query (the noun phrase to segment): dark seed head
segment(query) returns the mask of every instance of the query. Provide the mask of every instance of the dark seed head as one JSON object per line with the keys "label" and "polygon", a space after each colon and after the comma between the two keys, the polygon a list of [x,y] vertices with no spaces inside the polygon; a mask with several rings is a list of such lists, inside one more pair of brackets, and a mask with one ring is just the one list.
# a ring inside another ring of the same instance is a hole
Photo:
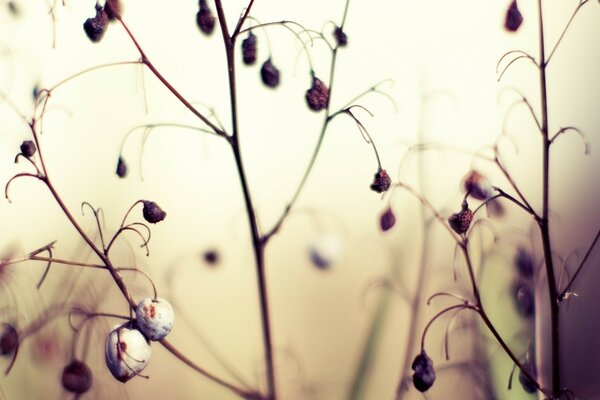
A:
{"label": "dark seed head", "polygon": [[468,230],[473,218],[473,212],[468,208],[468,204],[464,201],[460,212],[453,214],[449,217],[448,222],[450,226],[456,233],[460,234],[464,234]]}
{"label": "dark seed head", "polygon": [[203,253],[203,258],[206,264],[213,266],[219,263],[220,259],[220,256],[217,250],[213,249],[208,250]]}
{"label": "dark seed head", "polygon": [[83,27],[85,32],[89,39],[93,42],[99,42],[105,34],[108,23],[108,15],[102,7],[98,6],[96,8],[96,16],[88,19],[84,22]]}
{"label": "dark seed head", "polygon": [[385,169],[379,169],[374,176],[374,180],[370,186],[371,190],[372,190],[378,193],[382,193],[387,191],[391,185],[391,179],[387,173]]}
{"label": "dark seed head", "polygon": [[120,0],[106,0],[104,8],[109,20],[112,21],[116,20],[122,13],[122,4]]}
{"label": "dark seed head", "polygon": [[531,255],[528,251],[523,248],[519,248],[515,256],[514,261],[515,266],[519,275],[524,278],[531,278],[533,275],[534,266],[534,262]]}
{"label": "dark seed head", "polygon": [[341,27],[335,27],[334,34],[336,41],[338,47],[343,47],[347,46],[348,40],[346,33],[343,31]]}
{"label": "dark seed head", "polygon": [[[519,380],[524,390],[528,393],[534,393],[537,391],[537,387],[535,383],[530,379],[527,376],[521,369],[519,375]],[[537,373],[535,365],[530,362],[527,362],[523,364],[524,369],[531,375],[536,379]]]}
{"label": "dark seed head", "polygon": [[242,42],[241,49],[242,47],[242,56],[244,64],[248,65],[252,65],[256,62],[257,56],[257,41],[256,36],[250,31],[247,37]]}
{"label": "dark seed head", "polygon": [[428,356],[424,350],[414,359],[411,367],[414,372],[413,377],[413,383],[415,387],[418,391],[423,392],[427,391],[433,384],[435,382],[436,376],[434,369],[432,360]]}
{"label": "dark seed head", "polygon": [[119,157],[116,169],[116,173],[119,178],[123,178],[126,177],[128,171],[127,169],[127,165],[125,161],[122,157]]}
{"label": "dark seed head", "polygon": [[307,104],[311,110],[315,111],[319,111],[324,109],[327,107],[329,98],[329,90],[327,86],[319,79],[313,76],[311,88],[307,90],[306,95]]}
{"label": "dark seed head", "polygon": [[80,394],[85,393],[90,389],[93,379],[93,375],[91,369],[83,362],[76,360],[74,360],[64,368],[62,374],[62,385],[67,391]]}
{"label": "dark seed head", "polygon": [[523,17],[518,7],[516,0],[512,0],[512,1],[506,13],[505,20],[505,29],[510,32],[516,32],[520,27],[523,21]]}
{"label": "dark seed head", "polygon": [[23,155],[28,158],[30,158],[36,153],[37,149],[37,148],[34,142],[30,140],[26,140],[25,142],[24,140],[20,146],[20,150]]}
{"label": "dark seed head", "polygon": [[381,230],[385,232],[393,228],[396,222],[396,218],[391,208],[392,207],[388,207],[384,213],[380,216],[380,222],[379,220]]}
{"label": "dark seed head", "polygon": [[19,345],[19,335],[17,329],[13,326],[8,324],[4,324],[4,329],[0,338],[0,355],[10,355],[14,353]]}
{"label": "dark seed head", "polygon": [[261,68],[261,77],[262,81],[267,87],[274,88],[278,86],[280,82],[280,72],[272,63],[270,58],[264,62]]}
{"label": "dark seed head", "polygon": [[213,32],[215,24],[215,19],[205,0],[199,0],[199,10],[196,17],[197,24],[199,28],[204,34],[209,35]]}
{"label": "dark seed head", "polygon": [[154,202],[145,200],[143,203],[143,216],[146,221],[154,224],[160,222],[165,219],[166,213]]}
{"label": "dark seed head", "polygon": [[535,312],[535,298],[534,294],[533,289],[530,284],[517,284],[514,286],[515,296],[514,294],[516,308],[520,315],[526,318],[529,318],[533,316]]}
{"label": "dark seed head", "polygon": [[471,171],[464,180],[464,190],[472,197],[478,200],[485,200],[492,195],[492,188],[487,178],[482,175],[476,171]]}

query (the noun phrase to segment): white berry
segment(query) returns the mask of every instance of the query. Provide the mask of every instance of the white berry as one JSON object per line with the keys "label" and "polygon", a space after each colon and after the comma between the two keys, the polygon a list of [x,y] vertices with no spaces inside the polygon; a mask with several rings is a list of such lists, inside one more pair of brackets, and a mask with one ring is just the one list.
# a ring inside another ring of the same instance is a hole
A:
{"label": "white berry", "polygon": [[124,324],[113,329],[110,333],[106,342],[105,357],[107,366],[114,377],[121,382],[126,382],[137,375],[139,375],[148,363],[151,355],[151,348],[150,343],[140,331],[136,329],[130,329]]}
{"label": "white berry", "polygon": [[137,324],[139,328],[145,335],[149,339],[153,341],[161,340],[169,334],[172,328],[174,320],[174,314],[173,309],[169,302],[161,298],[146,298],[139,303],[136,309]]}

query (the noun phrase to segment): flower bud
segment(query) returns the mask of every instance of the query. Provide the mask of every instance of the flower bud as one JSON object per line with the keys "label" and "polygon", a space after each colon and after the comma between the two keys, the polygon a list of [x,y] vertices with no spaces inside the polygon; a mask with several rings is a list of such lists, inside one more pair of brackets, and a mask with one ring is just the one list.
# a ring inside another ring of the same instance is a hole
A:
{"label": "flower bud", "polygon": [[146,337],[152,341],[157,341],[162,339],[168,335],[172,329],[174,318],[174,314],[172,306],[166,300],[159,298],[146,298],[139,303],[136,309],[136,314],[137,324],[140,330]]}
{"label": "flower bud", "polygon": [[123,178],[126,177],[128,171],[127,170],[127,165],[125,161],[122,157],[119,157],[116,169],[116,174],[119,178]]}
{"label": "flower bud", "polygon": [[[530,379],[527,376],[521,369],[519,375],[519,380],[524,390],[528,393],[535,393],[537,390],[537,385]],[[536,368],[534,364],[529,361],[523,364],[524,369],[531,375],[535,378],[537,374]]]}
{"label": "flower bud", "polygon": [[267,87],[274,88],[278,86],[280,82],[280,72],[272,63],[270,58],[264,62],[261,68],[260,72],[262,81]]}
{"label": "flower bud", "polygon": [[215,19],[205,0],[199,0],[199,10],[196,17],[197,24],[199,28],[204,34],[209,35],[213,32],[215,24]]}
{"label": "flower bud", "polygon": [[493,193],[493,189],[487,178],[482,175],[476,171],[472,171],[464,178],[464,190],[472,197],[478,200],[485,200],[490,197],[491,197]]}
{"label": "flower bud", "polygon": [[343,28],[335,26],[334,35],[338,47],[346,47],[348,42],[348,39],[346,33],[341,29]]}
{"label": "flower bud", "polygon": [[506,13],[505,19],[505,23],[504,25],[506,30],[512,32],[516,32],[520,27],[523,21],[523,17],[518,7],[516,0],[512,0],[512,1]]}
{"label": "flower bud", "polygon": [[464,201],[460,212],[453,214],[449,217],[448,222],[450,226],[456,233],[460,234],[464,234],[468,230],[473,218],[473,213],[468,207],[467,201]]}
{"label": "flower bud", "polygon": [[315,111],[319,111],[324,109],[327,107],[329,98],[329,90],[325,83],[319,79],[314,76],[313,77],[311,88],[307,90],[306,95],[307,104],[311,110]]}
{"label": "flower bud", "polygon": [[436,376],[431,358],[428,357],[428,356],[423,349],[422,351],[414,360],[411,367],[414,372],[413,377],[413,383],[415,387],[418,391],[423,392],[427,391],[433,384],[435,382]]}
{"label": "flower bud", "polygon": [[104,9],[109,20],[112,21],[116,20],[122,13],[122,4],[120,0],[106,0],[105,4]]}
{"label": "flower bud", "polygon": [[151,348],[150,344],[142,333],[136,329],[131,329],[123,325],[112,330],[107,338],[105,352],[105,359],[107,366],[114,378],[124,383],[142,372],[147,365],[151,355]]}
{"label": "flower bud", "polygon": [[144,200],[143,203],[143,216],[146,221],[154,224],[160,222],[166,218],[166,214],[155,202]]}
{"label": "flower bud", "polygon": [[382,193],[387,191],[391,185],[391,179],[385,170],[380,168],[374,175],[374,179],[370,187],[370,189],[378,193]]}
{"label": "flower bud", "polygon": [[71,363],[64,367],[61,379],[64,389],[70,392],[79,394],[86,393],[91,387],[93,380],[93,375],[91,370],[83,361],[73,360]]}
{"label": "flower bud", "polygon": [[393,228],[396,222],[396,219],[391,207],[388,207],[384,213],[380,216],[380,222],[379,220],[381,231],[385,232]]}
{"label": "flower bud", "polygon": [[37,152],[37,148],[34,142],[30,140],[26,140],[25,142],[24,140],[20,146],[20,150],[23,155],[28,158],[30,158]]}
{"label": "flower bud", "polygon": [[257,40],[255,35],[250,31],[246,39],[243,40],[241,45],[242,49],[242,55],[243,63],[247,65],[252,65],[256,62],[257,54]]}
{"label": "flower bud", "polygon": [[19,334],[16,328],[12,325],[8,324],[4,324],[4,329],[2,334],[0,337],[0,355],[10,355],[15,352],[19,345]]}

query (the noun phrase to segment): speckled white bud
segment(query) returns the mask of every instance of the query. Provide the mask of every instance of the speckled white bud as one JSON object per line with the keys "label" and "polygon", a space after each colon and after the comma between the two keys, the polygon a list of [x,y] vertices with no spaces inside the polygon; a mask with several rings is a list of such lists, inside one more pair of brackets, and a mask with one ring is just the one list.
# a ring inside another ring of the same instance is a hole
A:
{"label": "speckled white bud", "polygon": [[126,382],[137,375],[139,375],[148,363],[151,355],[151,348],[150,343],[142,333],[137,329],[132,329],[123,324],[111,330],[106,342],[105,357],[107,366],[114,377],[121,382]]}
{"label": "speckled white bud", "polygon": [[172,328],[174,320],[174,314],[173,309],[169,302],[161,298],[146,298],[139,303],[136,310],[137,325],[147,338],[153,341],[157,341],[167,336],[170,332]]}

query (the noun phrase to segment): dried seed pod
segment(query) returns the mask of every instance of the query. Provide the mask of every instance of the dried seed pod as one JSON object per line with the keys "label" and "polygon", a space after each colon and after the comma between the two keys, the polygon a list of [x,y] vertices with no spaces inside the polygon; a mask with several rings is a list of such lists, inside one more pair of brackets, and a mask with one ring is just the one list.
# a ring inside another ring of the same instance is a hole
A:
{"label": "dried seed pod", "polygon": [[432,361],[425,352],[423,349],[420,354],[416,356],[411,366],[412,370],[414,371],[413,378],[413,383],[415,387],[418,391],[423,392],[427,391],[433,384],[435,382],[436,376]]}
{"label": "dried seed pod", "polygon": [[108,16],[104,9],[100,6],[96,6],[96,13],[95,17],[89,18],[84,22],[83,27],[85,32],[89,39],[93,42],[99,42],[105,34],[108,23]]}
{"label": "dried seed pod", "polygon": [[378,193],[382,193],[387,191],[391,185],[391,179],[385,170],[380,168],[375,174],[372,184],[370,185],[370,189]]}
{"label": "dried seed pod", "polygon": [[120,0],[106,0],[104,7],[107,16],[110,21],[113,21],[120,17],[122,13],[122,4]]}
{"label": "dried seed pod", "polygon": [[[525,373],[520,369],[519,376],[519,380],[524,390],[528,393],[534,393],[537,391],[537,387],[536,383],[529,379]],[[536,368],[534,364],[528,361],[523,364],[524,369],[531,375],[535,378],[537,376],[537,372]]]}
{"label": "dried seed pod", "polygon": [[207,4],[206,0],[199,0],[199,10],[196,17],[197,24],[199,28],[204,34],[209,35],[213,32],[215,24],[215,19],[210,9]]}
{"label": "dried seed pod", "polygon": [[528,251],[521,247],[517,251],[514,260],[514,264],[516,268],[519,275],[524,278],[529,278],[533,277],[534,266],[534,262],[532,256]]}
{"label": "dried seed pod", "polygon": [[310,88],[306,91],[306,97],[307,103],[310,109],[314,111],[319,111],[324,109],[327,107],[329,98],[329,90],[325,83],[319,79],[313,76],[312,84]]}
{"label": "dried seed pod", "polygon": [[506,30],[512,32],[516,32],[520,27],[523,21],[523,17],[518,7],[516,0],[512,0],[511,4],[507,10],[505,18],[505,23],[504,25]]}
{"label": "dried seed pod", "polygon": [[453,214],[449,217],[448,222],[450,226],[456,233],[460,234],[464,234],[469,228],[473,218],[473,213],[468,207],[467,201],[464,201],[460,212]]}
{"label": "dried seed pod", "polygon": [[122,382],[126,382],[137,375],[139,375],[148,364],[151,354],[151,348],[150,343],[139,330],[129,328],[124,325],[121,325],[112,330],[108,336],[106,343],[105,354],[105,359],[107,366],[114,378]]}
{"label": "dried seed pod", "polygon": [[147,338],[153,341],[161,340],[169,334],[172,328],[174,320],[174,314],[172,306],[166,300],[159,298],[146,298],[139,303],[136,309],[136,316],[138,328]]}
{"label": "dried seed pod", "polygon": [[341,27],[336,26],[334,30],[334,35],[338,47],[346,47],[348,42],[348,39],[346,34],[342,29]]}
{"label": "dried seed pod", "polygon": [[30,158],[37,152],[37,148],[35,144],[32,140],[26,140],[25,142],[24,140],[20,146],[20,150],[23,155],[28,158]]}
{"label": "dried seed pod", "polygon": [[128,171],[127,169],[127,165],[125,161],[122,157],[119,157],[118,160],[116,170],[116,175],[120,178],[122,178],[126,177]]}
{"label": "dried seed pod", "polygon": [[380,219],[379,221],[381,230],[385,232],[389,230],[394,227],[396,222],[396,218],[393,212],[391,207],[388,207],[382,215],[381,213]]}
{"label": "dried seed pod", "polygon": [[16,328],[12,325],[8,324],[4,324],[4,329],[0,338],[0,354],[5,356],[13,354],[19,346],[19,334]]}
{"label": "dried seed pod", "polygon": [[321,269],[327,269],[339,259],[342,253],[342,244],[338,236],[330,233],[325,233],[316,237],[309,248],[309,253],[310,259],[314,266]]}
{"label": "dried seed pod", "polygon": [[61,379],[63,387],[69,392],[81,394],[87,392],[91,387],[93,380],[93,375],[91,369],[84,362],[77,360],[73,360],[71,363],[64,367]]}
{"label": "dried seed pod", "polygon": [[166,214],[155,202],[144,200],[143,203],[143,216],[146,221],[154,224],[160,222],[166,218]]}
{"label": "dried seed pod", "polygon": [[472,197],[478,200],[485,200],[492,196],[493,192],[493,188],[488,179],[477,171],[472,171],[464,178],[464,190]]}
{"label": "dried seed pod", "polygon": [[262,81],[267,87],[274,88],[278,86],[280,82],[280,71],[272,64],[272,60],[270,58],[264,62],[261,68],[260,72]]}
{"label": "dried seed pod", "polygon": [[247,37],[242,42],[241,48],[242,50],[242,55],[243,63],[247,65],[251,65],[255,64],[257,57],[257,39],[255,35],[250,31]]}

